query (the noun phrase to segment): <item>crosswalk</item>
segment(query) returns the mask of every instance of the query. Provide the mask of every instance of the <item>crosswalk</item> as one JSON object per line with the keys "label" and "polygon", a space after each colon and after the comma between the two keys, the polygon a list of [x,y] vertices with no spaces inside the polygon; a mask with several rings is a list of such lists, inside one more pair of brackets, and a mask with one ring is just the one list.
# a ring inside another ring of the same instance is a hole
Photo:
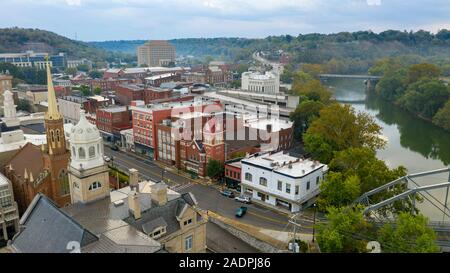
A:
{"label": "crosswalk", "polygon": [[182,184],[178,184],[169,188],[172,190],[178,192],[182,191],[189,188],[194,185],[193,183],[189,182],[190,183]]}

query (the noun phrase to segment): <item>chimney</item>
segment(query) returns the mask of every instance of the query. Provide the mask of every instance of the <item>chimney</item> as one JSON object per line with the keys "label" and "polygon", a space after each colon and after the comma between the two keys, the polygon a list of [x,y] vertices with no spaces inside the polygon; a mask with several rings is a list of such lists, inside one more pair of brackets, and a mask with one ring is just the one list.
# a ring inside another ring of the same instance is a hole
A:
{"label": "chimney", "polygon": [[163,206],[167,203],[168,199],[167,194],[167,186],[165,183],[161,182],[162,183],[157,183],[151,186],[151,197],[152,201],[156,203],[159,206]]}
{"label": "chimney", "polygon": [[137,220],[141,218],[141,211],[139,199],[139,193],[135,192],[137,191],[132,190],[128,195],[129,211],[131,213],[135,220]]}
{"label": "chimney", "polygon": [[128,170],[130,175],[129,179],[130,189],[133,191],[139,192],[139,175],[138,170],[137,170],[133,168]]}

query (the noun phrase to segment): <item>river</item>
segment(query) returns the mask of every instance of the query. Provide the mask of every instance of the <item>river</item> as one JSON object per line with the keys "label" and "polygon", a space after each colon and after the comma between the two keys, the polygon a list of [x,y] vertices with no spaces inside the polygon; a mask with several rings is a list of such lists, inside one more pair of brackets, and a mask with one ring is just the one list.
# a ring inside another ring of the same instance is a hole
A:
{"label": "river", "polygon": [[[389,139],[385,149],[377,151],[377,157],[385,162],[389,167],[394,168],[401,165],[407,168],[409,174],[443,168],[449,167],[450,163],[450,133],[433,125],[429,122],[420,119],[411,114],[372,94],[367,95],[365,91],[365,87],[362,80],[333,79],[324,83],[329,86],[338,102],[349,104],[354,107],[356,111],[368,113],[373,116],[375,120],[382,128],[382,134]],[[424,202],[418,206],[422,213],[434,221],[450,221],[449,217],[444,217],[442,212],[425,199]],[[450,179],[448,173],[415,180],[420,185],[424,185],[447,182]],[[442,189],[429,191],[425,196],[431,200],[431,194],[443,203],[439,205],[436,200],[432,202],[438,205],[442,210],[445,197],[445,190]]]}

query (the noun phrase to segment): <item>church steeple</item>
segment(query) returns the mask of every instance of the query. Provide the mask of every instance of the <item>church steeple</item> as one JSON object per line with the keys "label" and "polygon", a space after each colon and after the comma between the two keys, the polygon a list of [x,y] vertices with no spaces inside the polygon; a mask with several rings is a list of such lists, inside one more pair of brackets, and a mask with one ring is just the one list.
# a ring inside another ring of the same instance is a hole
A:
{"label": "church steeple", "polygon": [[50,66],[50,62],[48,61],[48,57],[46,57],[47,80],[48,92],[48,109],[45,115],[45,119],[54,120],[61,119],[62,117],[58,110],[56,96],[52,80],[52,78]]}

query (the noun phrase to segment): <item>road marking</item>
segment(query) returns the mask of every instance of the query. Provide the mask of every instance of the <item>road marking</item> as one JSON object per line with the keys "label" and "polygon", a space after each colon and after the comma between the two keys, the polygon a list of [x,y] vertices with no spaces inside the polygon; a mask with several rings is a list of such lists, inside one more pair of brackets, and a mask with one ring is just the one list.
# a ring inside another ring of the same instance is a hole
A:
{"label": "road marking", "polygon": [[288,223],[287,219],[284,223],[284,221],[277,220],[266,216],[263,216],[259,214],[249,211],[247,213],[263,219],[277,223],[286,224]]}
{"label": "road marking", "polygon": [[191,187],[192,186],[194,185],[192,183],[188,183],[186,184],[179,184],[171,188],[172,190],[176,191],[180,191]]}

